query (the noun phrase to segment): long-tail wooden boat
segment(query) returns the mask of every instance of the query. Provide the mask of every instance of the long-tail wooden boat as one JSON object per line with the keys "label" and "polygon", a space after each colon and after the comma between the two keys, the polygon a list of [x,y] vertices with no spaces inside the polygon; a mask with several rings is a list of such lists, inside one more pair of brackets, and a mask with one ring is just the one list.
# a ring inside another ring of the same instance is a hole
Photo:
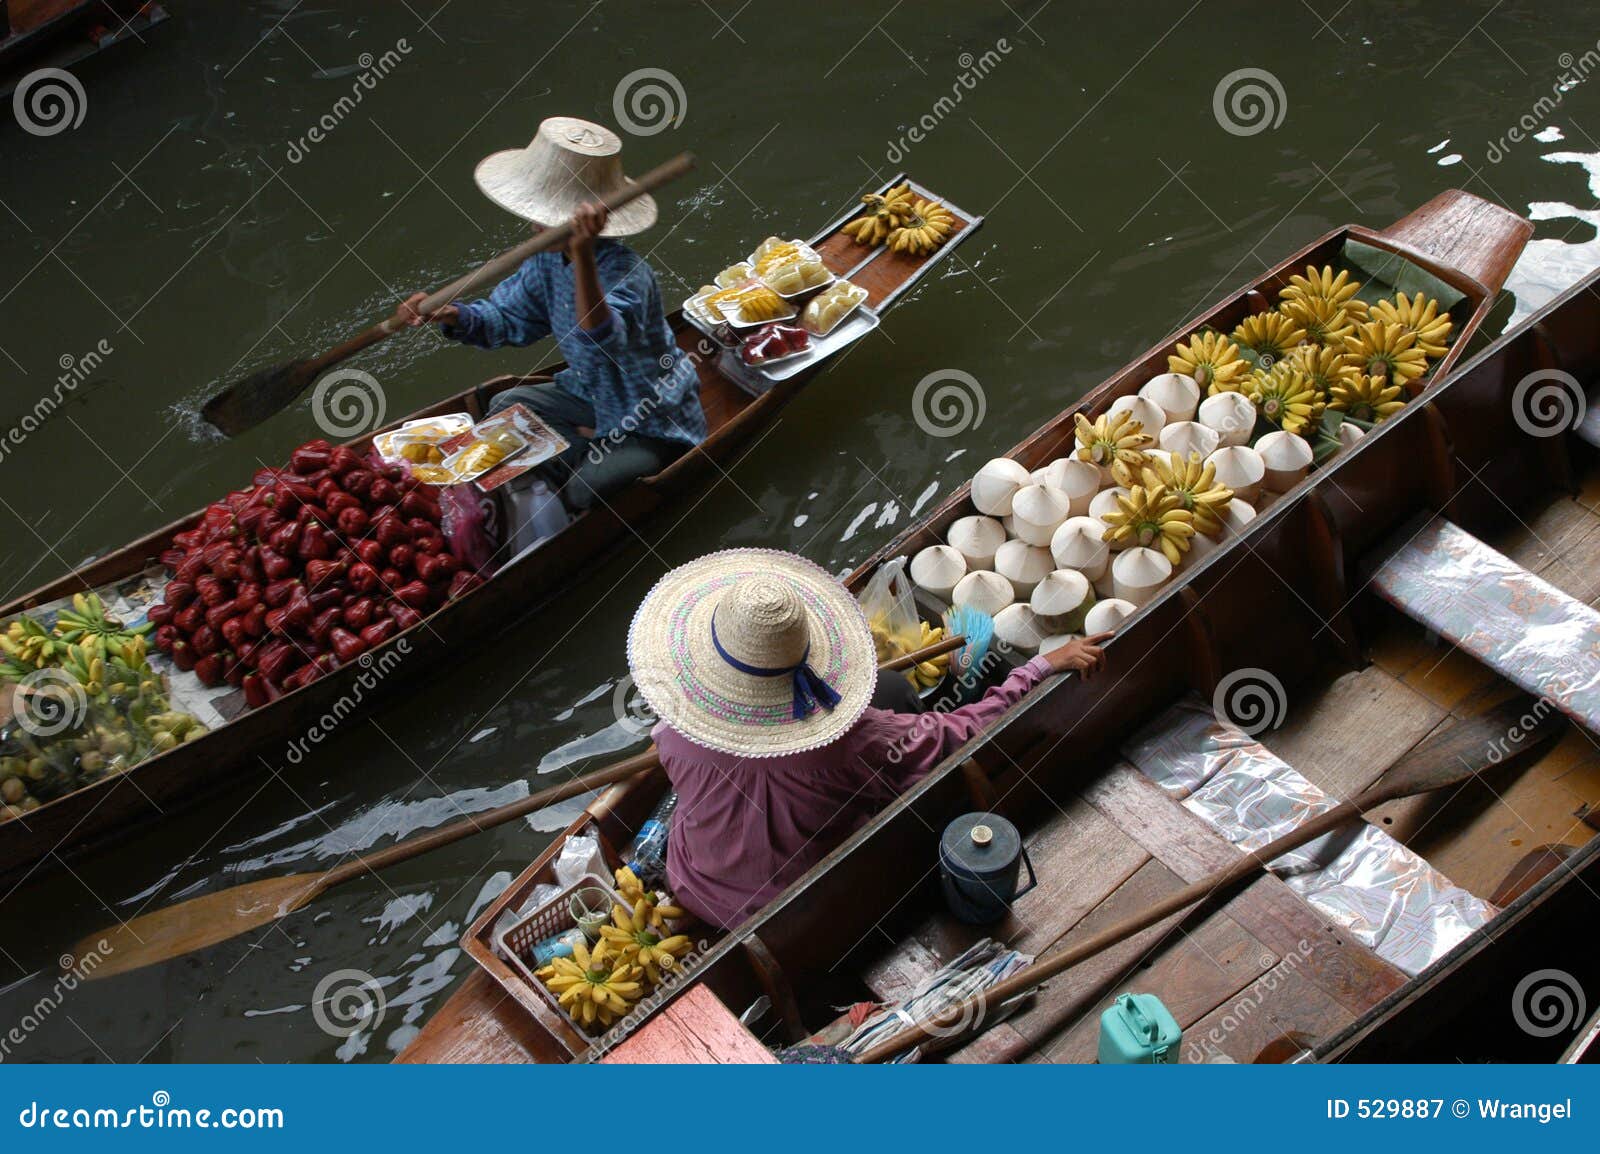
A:
{"label": "long-tail wooden boat", "polygon": [[0,6],[0,97],[9,97],[28,75],[43,68],[63,68],[125,40],[140,38],[140,34],[168,18],[162,5],[144,0],[10,0]]}
{"label": "long-tail wooden boat", "polygon": [[[1399,724],[1390,713],[1405,667],[1365,664],[1357,567],[1380,540],[1422,509],[1448,508],[1470,526],[1499,518],[1476,476],[1509,475],[1509,504],[1545,493],[1553,449],[1472,412],[1505,401],[1507,365],[1527,356],[1527,326],[1447,385],[1448,362],[1403,411],[1280,498],[1241,535],[1196,563],[1126,623],[1107,647],[1108,667],[1091,685],[1073,677],[1054,679],[940,767],[735,931],[707,944],[684,987],[710,991],[734,1015],[764,996],[772,1008],[759,1025],[779,1042],[799,1040],[833,1020],[832,1005],[900,997],[974,939],[944,914],[933,876],[938,832],[961,812],[998,807],[1022,829],[1042,881],[990,935],[1034,953],[1203,874],[1231,849],[1180,804],[1151,787],[1130,800],[1105,798],[1120,742],[1188,691],[1209,695],[1227,671],[1263,669],[1298,693],[1326,669],[1319,656],[1364,669],[1328,687],[1329,703],[1283,731],[1298,735],[1327,762],[1375,777],[1429,732],[1448,724],[1448,707],[1437,704]],[[1293,255],[1251,287],[1201,314],[1018,445],[1009,455],[1031,470],[1068,451],[1076,412],[1095,416],[1160,372],[1173,341],[1207,324],[1227,332],[1307,264],[1331,261],[1349,236],[1399,254],[1467,294],[1468,313],[1451,362],[1486,315],[1532,229],[1520,217],[1464,193],[1446,193],[1380,233],[1341,228]],[[545,881],[567,838],[593,831],[612,852],[625,845],[668,785],[657,770],[608,790],[484,912],[462,939],[481,969],[473,971],[401,1056],[404,1061],[569,1061],[596,1057],[596,1046],[515,976],[494,951],[493,926]],[[1267,877],[1228,904],[1231,958],[1283,960],[1287,932],[1312,946],[1295,986],[1325,1017],[1308,1036],[1325,1040],[1409,985],[1404,974],[1271,888],[1285,883]],[[965,488],[880,551],[847,580],[859,589],[882,562],[940,540],[951,521],[970,511]],[[1078,994],[1089,1014],[1130,959],[1126,950],[1093,967],[1097,980],[1069,972],[1039,1004]],[[1215,982],[1186,1012],[1195,1026],[1261,975],[1239,962],[1236,985]],[[995,1039],[1027,1038],[1021,1014],[961,1052],[975,1059],[1004,1057]],[[1560,349],[1600,356],[1594,336],[1562,318]],[[671,1012],[681,991],[639,1018],[645,1029]],[[1178,949],[1167,964],[1179,986],[1189,971]],[[1223,1051],[1253,1059],[1250,1034]],[[1563,306],[1587,319],[1592,311],[1574,292]],[[1149,951],[1153,936],[1146,933],[1131,948]]]}
{"label": "long-tail wooden boat", "polygon": [[[722,349],[678,310],[668,317],[679,345],[696,363],[709,434],[702,443],[653,476],[643,478],[580,515],[535,550],[512,556],[483,584],[369,652],[373,662],[352,663],[265,706],[236,713],[227,724],[130,769],[57,798],[21,818],[0,822],[0,875],[50,859],[95,838],[111,835],[199,796],[208,785],[237,780],[231,766],[274,752],[323,718],[334,702],[368,708],[389,688],[448,659],[464,640],[503,626],[507,616],[531,612],[610,549],[630,542],[655,513],[700,491],[725,474],[741,452],[834,358],[819,360],[757,392],[737,385],[716,367]],[[841,228],[857,214],[858,204],[844,211],[809,240],[830,270],[868,291],[862,308],[879,316],[909,293],[933,267],[982,226],[983,218],[944,201],[956,218],[953,232],[941,248],[921,257],[858,246]],[[149,571],[176,534],[197,524],[200,511],[142,537],[0,607],[0,624],[17,614],[92,589],[105,590]],[[376,435],[419,417],[461,411],[482,418],[495,395],[515,386],[548,379],[563,366],[556,364],[530,375],[497,377],[348,442],[365,453]],[[900,174],[877,190],[883,192],[908,178]],[[363,693],[350,694],[356,679],[363,678]],[[367,671],[372,668],[389,671],[375,680]],[[912,182],[919,196],[937,195]]]}

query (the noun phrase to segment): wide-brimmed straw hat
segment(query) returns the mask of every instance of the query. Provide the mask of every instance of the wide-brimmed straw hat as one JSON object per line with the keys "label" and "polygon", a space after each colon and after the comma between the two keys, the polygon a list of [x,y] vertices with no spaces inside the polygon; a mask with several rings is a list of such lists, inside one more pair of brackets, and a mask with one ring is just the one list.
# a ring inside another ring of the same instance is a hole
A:
{"label": "wide-brimmed straw hat", "polygon": [[849,731],[869,704],[876,685],[876,651],[868,623],[856,598],[834,576],[803,557],[775,550],[741,549],[713,553],[669,572],[650,590],[633,619],[628,638],[628,658],[635,685],[659,718],[691,740],[712,750],[757,758],[781,756],[827,745]]}
{"label": "wide-brimmed straw hat", "polygon": [[[583,201],[595,201],[632,183],[623,173],[620,156],[622,142],[615,133],[601,125],[572,117],[554,117],[543,120],[528,147],[497,152],[480,161],[473,176],[482,191],[500,206],[521,217],[547,227],[566,222]],[[623,236],[641,232],[656,223],[658,206],[647,193],[611,213],[602,236]]]}

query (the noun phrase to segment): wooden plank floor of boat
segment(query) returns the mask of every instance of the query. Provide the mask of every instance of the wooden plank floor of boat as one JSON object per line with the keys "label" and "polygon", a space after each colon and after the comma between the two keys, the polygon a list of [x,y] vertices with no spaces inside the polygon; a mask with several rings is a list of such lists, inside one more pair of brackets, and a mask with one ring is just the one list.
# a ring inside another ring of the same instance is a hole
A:
{"label": "wooden plank floor of boat", "polygon": [[[1244,1063],[1295,1036],[1325,1038],[1395,989],[1405,976],[1335,931],[1274,877],[1262,877],[1202,920],[1173,918],[1059,978],[1016,1015],[946,1058],[952,1062],[1094,1061],[1100,1011],[1128,987],[1160,995],[1185,1029],[1184,1062],[1219,1053]],[[1286,724],[1260,738],[1273,752],[1331,795],[1347,798],[1371,784],[1425,737],[1512,697],[1517,691],[1485,667],[1386,609],[1369,664],[1365,669],[1329,668],[1294,691]],[[1032,834],[1029,845],[1042,885],[1018,905],[1019,948],[1046,956],[1178,887],[1237,851],[1126,765],[1102,776]],[[1581,846],[1595,835],[1592,815],[1600,809],[1600,746],[1592,735],[1572,726],[1562,739],[1497,792],[1477,781],[1447,798],[1408,799],[1377,810],[1371,819],[1458,884],[1482,898],[1493,898],[1532,863],[1561,861],[1561,847]],[[1600,609],[1600,467],[1595,467],[1575,497],[1557,496],[1542,512],[1489,543],[1575,598]],[[865,979],[885,998],[917,981],[976,934],[938,915],[875,964]]]}

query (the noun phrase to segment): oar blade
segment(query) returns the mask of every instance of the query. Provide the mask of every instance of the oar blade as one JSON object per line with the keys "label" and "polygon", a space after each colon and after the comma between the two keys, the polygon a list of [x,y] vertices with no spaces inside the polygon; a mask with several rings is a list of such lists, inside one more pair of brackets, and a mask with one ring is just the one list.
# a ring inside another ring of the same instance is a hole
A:
{"label": "oar blade", "polygon": [[207,401],[201,410],[201,417],[227,436],[234,436],[270,418],[295,401],[312,382],[313,374],[310,364],[303,361],[294,361],[260,371],[230,385]]}
{"label": "oar blade", "polygon": [[1547,745],[1564,732],[1563,716],[1549,701],[1520,696],[1481,714],[1461,720],[1417,746],[1377,783],[1375,789],[1387,797],[1402,797],[1454,787]]}
{"label": "oar blade", "polygon": [[268,925],[312,900],[325,886],[325,874],[301,874],[263,880],[209,894],[134,918],[77,943],[73,953],[74,965],[86,978],[97,979],[124,973],[192,952]]}

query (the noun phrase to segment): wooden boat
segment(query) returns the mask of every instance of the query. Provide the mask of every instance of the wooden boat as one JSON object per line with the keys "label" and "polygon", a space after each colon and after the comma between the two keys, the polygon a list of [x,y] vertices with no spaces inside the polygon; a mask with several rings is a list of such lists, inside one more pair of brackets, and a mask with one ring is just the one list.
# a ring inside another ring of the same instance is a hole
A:
{"label": "wooden boat", "polygon": [[127,39],[136,39],[148,29],[168,18],[161,4],[130,0],[10,0],[0,6],[0,97],[8,97],[29,73],[45,67],[62,68]]}
{"label": "wooden boat", "polygon": [[[331,704],[345,699],[369,708],[383,690],[450,657],[444,638],[457,645],[536,608],[613,547],[631,542],[653,514],[722,476],[740,452],[831,361],[824,359],[776,382],[757,396],[735,384],[715,366],[722,349],[678,311],[668,316],[679,345],[695,360],[709,433],[704,441],[656,475],[643,478],[577,518],[536,550],[509,559],[483,586],[443,606],[425,620],[370,651],[373,665],[351,664],[262,708],[245,711],[241,698],[229,723],[131,769],[53,800],[22,818],[0,823],[0,875],[25,867],[193,799],[209,784],[236,781],[232,764],[268,756],[323,717]],[[980,227],[984,219],[944,201],[956,217],[956,228],[942,248],[924,257],[860,248],[840,229],[860,208],[853,204],[810,240],[830,269],[868,291],[863,308],[880,315],[904,297],[937,264]],[[196,512],[92,561],[80,569],[0,607],[0,620],[88,589],[107,589],[149,570],[175,534],[193,526],[201,515]],[[560,364],[530,375],[497,377],[349,442],[365,453],[376,435],[416,417],[462,411],[481,418],[496,394],[518,385],[549,379]],[[370,667],[393,670],[350,698],[351,685]],[[882,192],[906,179],[901,173],[878,190]],[[920,196],[937,195],[912,182]]]}
{"label": "wooden boat", "polygon": [[[1366,669],[1358,677],[1399,681],[1383,664],[1367,665],[1354,601],[1358,561],[1398,525],[1428,505],[1495,519],[1480,489],[1455,485],[1485,467],[1521,499],[1542,491],[1550,446],[1482,428],[1455,399],[1481,407],[1503,398],[1506,364],[1526,355],[1527,326],[1453,381],[1433,373],[1421,398],[1268,508],[1245,533],[1196,564],[1128,622],[1108,646],[1108,669],[1089,686],[1077,678],[1056,678],[924,780],[733,933],[707,944],[686,988],[707,989],[734,1015],[764,996],[774,1008],[760,1026],[777,1042],[798,1040],[832,1020],[831,1005],[899,997],[973,939],[945,915],[931,877],[938,831],[960,813],[998,806],[1021,827],[1043,882],[992,935],[1037,954],[1128,904],[1177,886],[1232,850],[1222,842],[1206,847],[1189,811],[1159,792],[1136,811],[1102,812],[1090,791],[1114,768],[1117,744],[1186,691],[1211,692],[1225,671],[1254,666],[1297,688],[1319,673],[1318,655]],[[1226,331],[1306,264],[1330,261],[1348,236],[1400,254],[1468,294],[1469,315],[1450,362],[1484,318],[1532,229],[1517,216],[1463,193],[1446,193],[1382,232],[1339,229],[1285,260],[1257,283],[1197,317],[1014,448],[1009,455],[1035,469],[1070,447],[1074,413],[1098,414],[1164,369],[1171,343],[1207,323]],[[667,784],[658,770],[608,790],[469,927],[462,944],[479,965],[402,1055],[404,1061],[558,1061],[593,1058],[597,1048],[495,956],[491,932],[504,909],[519,907],[536,884],[548,880],[565,838],[593,830],[611,850],[624,846]],[[1317,987],[1312,1003],[1327,1015],[1310,1036],[1324,1040],[1408,985],[1403,974],[1354,942],[1343,941],[1309,909],[1291,910],[1269,877],[1224,908],[1256,907],[1243,931],[1281,951],[1287,931],[1316,945],[1296,988]],[[1423,736],[1414,726],[1386,728],[1369,715],[1343,729],[1355,690],[1335,680],[1331,705],[1296,723],[1325,738],[1331,725],[1347,745],[1333,751],[1375,776]],[[963,489],[865,563],[848,581],[858,589],[882,561],[940,540],[951,521],[971,510]],[[1074,974],[1043,1002],[1078,993],[1085,1013],[1098,1009],[1104,994]],[[1563,316],[1561,348],[1600,354],[1595,337]],[[1004,1057],[993,1030],[961,1054],[978,1060]],[[1129,963],[1124,950],[1096,971],[1102,985]],[[1260,974],[1252,972],[1203,1007],[1209,1014]],[[642,1019],[644,1032],[671,1013],[680,993]],[[1587,319],[1592,311],[1575,291],[1563,306]],[[1181,948],[1167,964],[1177,983],[1187,973]],[[1428,729],[1446,723],[1445,708],[1433,706]],[[1024,1039],[1025,1017],[1001,1027]],[[1149,950],[1148,933],[1130,948]]]}

